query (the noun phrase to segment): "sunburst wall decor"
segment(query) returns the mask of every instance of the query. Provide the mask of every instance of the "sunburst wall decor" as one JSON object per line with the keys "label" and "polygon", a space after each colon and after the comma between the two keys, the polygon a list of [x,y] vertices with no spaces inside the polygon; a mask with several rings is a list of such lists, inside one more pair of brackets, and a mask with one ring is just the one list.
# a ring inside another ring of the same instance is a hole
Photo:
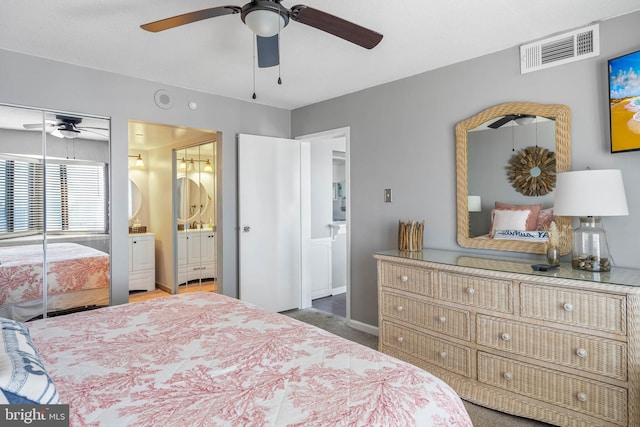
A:
{"label": "sunburst wall decor", "polygon": [[507,171],[508,178],[515,190],[527,196],[542,196],[552,191],[555,186],[556,178],[556,157],[555,153],[545,148],[535,146],[531,146],[523,149],[511,157]]}

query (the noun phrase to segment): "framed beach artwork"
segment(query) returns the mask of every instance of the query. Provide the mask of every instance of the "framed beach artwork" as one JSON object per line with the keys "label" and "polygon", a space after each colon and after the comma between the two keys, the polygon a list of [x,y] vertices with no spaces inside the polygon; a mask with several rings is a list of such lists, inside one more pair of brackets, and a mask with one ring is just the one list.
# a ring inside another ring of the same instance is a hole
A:
{"label": "framed beach artwork", "polygon": [[640,150],[640,50],[619,57],[608,60],[609,88],[610,132],[611,140],[611,153]]}

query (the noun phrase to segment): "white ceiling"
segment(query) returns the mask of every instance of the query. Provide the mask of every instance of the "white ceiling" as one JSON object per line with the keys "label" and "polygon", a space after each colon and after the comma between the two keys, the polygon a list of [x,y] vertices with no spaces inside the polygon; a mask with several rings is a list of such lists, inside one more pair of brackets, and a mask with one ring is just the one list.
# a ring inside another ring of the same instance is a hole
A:
{"label": "white ceiling", "polygon": [[[372,29],[385,35],[382,42],[370,51],[293,20],[281,33],[281,73],[283,85],[277,86],[278,67],[256,70],[257,103],[289,109],[296,108],[490,53],[640,9],[640,0],[462,0],[440,1],[410,0],[298,0],[305,4]],[[243,5],[246,0],[192,0],[188,1],[154,0],[58,0],[54,1],[20,0],[4,6],[0,18],[0,48],[218,95],[250,101],[253,91],[252,34],[237,15],[222,16],[157,33],[140,30],[141,24],[197,10],[226,5]],[[288,8],[298,3],[286,0],[281,3]]]}

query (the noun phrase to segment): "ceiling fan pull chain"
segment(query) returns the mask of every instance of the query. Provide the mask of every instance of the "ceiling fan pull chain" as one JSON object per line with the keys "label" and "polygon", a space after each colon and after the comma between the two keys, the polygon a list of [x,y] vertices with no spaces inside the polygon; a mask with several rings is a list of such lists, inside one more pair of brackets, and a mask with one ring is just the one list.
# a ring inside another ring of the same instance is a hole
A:
{"label": "ceiling fan pull chain", "polygon": [[252,35],[253,43],[253,92],[252,99],[256,99],[257,98],[255,89],[256,81],[256,37]]}
{"label": "ceiling fan pull chain", "polygon": [[[279,47],[278,49],[278,78],[277,82],[279,86],[280,85],[282,84],[281,73],[281,62],[279,56]],[[280,35],[278,32],[278,47],[280,44]]]}
{"label": "ceiling fan pull chain", "polygon": [[277,84],[280,85],[282,84],[281,73],[280,49],[280,29],[281,31],[280,23],[281,5],[278,1],[278,5],[279,13],[277,17],[278,23],[278,73],[278,77]]}

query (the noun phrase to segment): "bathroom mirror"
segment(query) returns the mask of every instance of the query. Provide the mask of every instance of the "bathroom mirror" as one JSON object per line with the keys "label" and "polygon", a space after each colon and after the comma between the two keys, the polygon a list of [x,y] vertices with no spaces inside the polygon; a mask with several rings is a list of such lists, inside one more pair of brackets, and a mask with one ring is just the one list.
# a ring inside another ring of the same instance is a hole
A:
{"label": "bathroom mirror", "polygon": [[[456,124],[457,218],[457,242],[462,247],[480,249],[535,253],[546,253],[545,242],[520,240],[500,240],[492,238],[483,230],[477,234],[470,231],[470,215],[477,215],[476,208],[469,209],[469,196],[473,194],[475,200],[481,200],[480,211],[486,215],[490,215],[496,201],[523,205],[540,204],[547,208],[552,208],[553,200],[553,191],[546,194],[544,199],[515,194],[507,176],[508,158],[527,146],[549,145],[548,149],[555,150],[556,162],[555,172],[569,171],[571,167],[570,132],[570,109],[565,105],[518,102],[496,105]],[[475,143],[469,134],[480,131],[485,132],[493,132],[498,129],[509,139],[505,143],[499,143],[497,139],[498,132],[485,139],[483,147],[470,147],[470,143]],[[571,233],[567,231],[561,240],[560,245],[561,254],[567,254],[571,249]],[[487,167],[486,159],[494,159],[500,156],[506,156],[507,161],[501,162],[499,167]],[[571,228],[571,218],[558,216],[555,220],[559,227]],[[480,194],[476,191],[470,192],[470,183],[483,182],[486,194]],[[520,140],[517,135],[528,128],[532,139]],[[550,141],[543,141],[543,134],[548,134]],[[477,154],[469,153],[482,153],[484,160]],[[493,153],[494,149],[501,152]]]}
{"label": "bathroom mirror", "polygon": [[138,214],[140,210],[142,202],[142,197],[138,187],[135,182],[129,179],[128,186],[128,214],[129,220],[135,218]]}
{"label": "bathroom mirror", "polygon": [[178,212],[178,221],[183,222],[181,223],[196,221],[200,220],[199,216],[207,209],[209,198],[206,189],[203,184],[199,184],[190,178],[184,177],[179,177],[177,180],[177,193],[180,204]]}

